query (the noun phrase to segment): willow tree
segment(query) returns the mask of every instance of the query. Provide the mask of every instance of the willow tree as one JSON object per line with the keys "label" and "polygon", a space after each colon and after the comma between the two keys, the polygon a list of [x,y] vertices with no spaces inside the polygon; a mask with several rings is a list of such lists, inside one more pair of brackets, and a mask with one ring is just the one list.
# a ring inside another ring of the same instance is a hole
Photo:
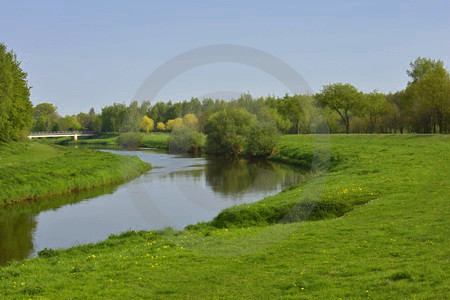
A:
{"label": "willow tree", "polygon": [[0,141],[18,140],[30,127],[32,122],[33,110],[32,104],[29,99],[30,94],[27,79],[27,74],[22,70],[15,54],[13,51],[8,51],[5,45],[0,42]]}

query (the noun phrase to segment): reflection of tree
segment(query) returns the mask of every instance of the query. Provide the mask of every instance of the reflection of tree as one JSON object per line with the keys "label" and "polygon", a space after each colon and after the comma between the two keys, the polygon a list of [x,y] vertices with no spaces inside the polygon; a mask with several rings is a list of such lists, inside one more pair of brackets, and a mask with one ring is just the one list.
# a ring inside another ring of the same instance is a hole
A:
{"label": "reflection of tree", "polygon": [[211,159],[210,163],[206,166],[205,172],[207,184],[211,186],[212,190],[216,192],[220,192],[225,195],[231,195],[239,193],[247,189],[251,186],[258,174],[259,168],[256,164],[250,163],[244,160],[236,159],[231,159],[218,158],[214,159]]}
{"label": "reflection of tree", "polygon": [[36,226],[36,223],[33,216],[23,213],[10,213],[10,209],[6,209],[9,211],[0,210],[0,266],[11,260],[25,258],[32,252],[33,248],[31,233]]}
{"label": "reflection of tree", "polygon": [[115,190],[116,186],[109,186],[91,190],[38,200],[34,202],[8,207],[0,208],[0,266],[11,260],[18,260],[26,258],[32,253],[34,248],[32,236],[37,224],[35,216],[44,211],[57,209],[62,206],[75,203],[80,202],[86,199],[96,197],[107,193],[111,193]]}
{"label": "reflection of tree", "polygon": [[215,192],[219,192],[225,195],[235,195],[250,191],[265,192],[269,192],[300,181],[302,176],[297,170],[267,161],[258,161],[236,160],[221,158],[210,159],[210,163],[206,165],[205,173],[207,182]]}
{"label": "reflection of tree", "polygon": [[228,196],[239,195],[252,192],[271,192],[299,182],[304,179],[304,174],[300,172],[298,168],[288,166],[267,161],[254,160],[250,161],[242,159],[220,158],[210,157],[207,164],[199,166],[190,166],[193,167],[202,167],[200,168],[190,169],[173,172],[163,175],[162,178],[169,178],[173,180],[180,179],[189,179],[200,180],[204,176],[207,184],[215,192]]}

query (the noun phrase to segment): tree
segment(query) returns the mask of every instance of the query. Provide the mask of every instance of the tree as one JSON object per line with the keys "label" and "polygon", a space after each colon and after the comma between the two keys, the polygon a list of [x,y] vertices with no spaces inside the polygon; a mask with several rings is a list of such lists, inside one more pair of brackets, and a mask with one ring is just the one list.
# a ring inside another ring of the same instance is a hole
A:
{"label": "tree", "polygon": [[324,86],[321,92],[316,95],[316,98],[319,104],[323,107],[328,107],[337,112],[341,118],[345,126],[346,131],[347,135],[350,131],[350,121],[353,115],[360,115],[363,109],[363,97],[362,93],[358,91],[355,87],[350,84],[334,83],[336,84],[332,84]]}
{"label": "tree", "polygon": [[119,132],[121,129],[127,112],[127,108],[124,104],[114,103],[113,105],[107,106],[102,108],[102,112],[101,116],[102,122],[102,132]]}
{"label": "tree", "polygon": [[186,114],[183,118],[183,125],[188,127],[195,128],[196,128],[198,124],[198,120],[195,114]]}
{"label": "tree", "polygon": [[124,119],[121,130],[123,132],[135,132],[139,131],[141,124],[141,118],[145,115],[139,106],[139,105],[137,101],[132,101],[128,107],[127,107]]}
{"label": "tree", "polygon": [[418,57],[415,61],[410,63],[411,69],[406,72],[413,79],[409,82],[405,92],[406,97],[409,101],[408,110],[409,108],[409,118],[411,126],[415,131],[420,132],[429,133],[438,131],[442,133],[447,132],[448,125],[450,100],[449,73],[445,68],[443,61]]}
{"label": "tree", "polygon": [[373,92],[365,95],[364,117],[367,122],[368,126],[368,133],[374,133],[379,122],[382,117],[387,114],[389,108],[386,99],[385,95],[374,90]]}
{"label": "tree", "polygon": [[263,157],[268,156],[272,154],[276,146],[280,136],[276,126],[270,123],[261,123],[256,126],[253,126],[250,131],[247,139],[246,152],[247,156],[258,157]]}
{"label": "tree", "polygon": [[182,103],[176,102],[178,103],[173,103],[170,101],[168,101],[167,106],[166,117],[169,119],[173,119],[180,118],[182,115],[183,106]]}
{"label": "tree", "polygon": [[181,118],[175,118],[172,126],[172,130],[176,130],[181,128],[183,125],[183,119]]}
{"label": "tree", "polygon": [[204,143],[204,134],[198,132],[195,128],[187,126],[183,126],[180,128],[172,131],[168,142],[169,144],[169,149],[172,151],[179,152],[200,153]]}
{"label": "tree", "polygon": [[290,96],[286,95],[283,100],[282,109],[283,115],[287,117],[296,127],[297,134],[301,133],[300,132],[300,128],[302,120],[306,117],[304,107],[304,102],[308,96],[306,95],[298,95]]}
{"label": "tree", "polygon": [[149,117],[153,119],[156,122],[164,122],[168,121],[168,118],[166,116],[167,109],[167,105],[163,102],[157,102],[151,109],[149,115]]}
{"label": "tree", "polygon": [[150,118],[148,116],[144,116],[143,118],[142,116],[140,127],[140,131],[148,133],[149,132],[153,131],[154,127],[154,121]]}
{"label": "tree", "polygon": [[29,98],[30,94],[27,79],[27,74],[22,70],[15,54],[13,51],[8,51],[5,45],[0,42],[0,141],[18,140],[31,126],[33,112],[33,108]]}
{"label": "tree", "polygon": [[448,121],[450,114],[450,79],[449,74],[445,68],[440,67],[429,71],[413,84],[408,87],[412,92],[414,104],[413,108],[416,116],[421,117],[422,128],[425,133],[435,132],[447,133]]}
{"label": "tree", "polygon": [[235,157],[243,153],[244,153],[247,143],[247,139],[251,130],[257,123],[256,117],[242,108],[229,108],[212,114],[205,126],[205,132],[207,135],[206,146],[207,152],[214,154],[234,156]]}
{"label": "tree", "polygon": [[398,130],[401,134],[408,129],[410,105],[410,102],[404,90],[394,93],[386,94],[386,99],[390,106],[389,113],[385,118],[387,124],[394,132]]}
{"label": "tree", "polygon": [[416,83],[428,73],[431,71],[439,69],[444,69],[444,62],[441,60],[435,60],[427,58],[418,57],[415,61],[411,62],[410,61],[410,66],[411,70],[407,70],[407,74],[411,77],[412,80],[407,84],[410,85]]}
{"label": "tree", "polygon": [[162,132],[166,130],[166,127],[164,123],[162,122],[158,122],[156,126],[156,128],[157,130]]}
{"label": "tree", "polygon": [[263,107],[259,112],[257,116],[259,120],[263,121],[264,122],[270,122],[274,123],[279,131],[282,132],[287,133],[291,127],[291,123],[289,119],[285,118],[284,115],[280,114],[277,110],[277,109],[269,107]]}
{"label": "tree", "polygon": [[94,108],[92,107],[91,107],[88,113],[90,115],[96,115],[96,112]]}
{"label": "tree", "polygon": [[74,116],[66,115],[65,117],[61,118],[58,119],[59,130],[64,131],[76,131],[81,129],[81,125],[79,124],[76,116]]}
{"label": "tree", "polygon": [[60,118],[57,112],[57,107],[50,103],[41,103],[36,105],[34,109],[33,124],[32,131],[48,131],[56,129],[58,119]]}
{"label": "tree", "polygon": [[175,120],[168,120],[165,126],[165,128],[167,131],[171,131],[173,130],[173,126],[175,122]]}

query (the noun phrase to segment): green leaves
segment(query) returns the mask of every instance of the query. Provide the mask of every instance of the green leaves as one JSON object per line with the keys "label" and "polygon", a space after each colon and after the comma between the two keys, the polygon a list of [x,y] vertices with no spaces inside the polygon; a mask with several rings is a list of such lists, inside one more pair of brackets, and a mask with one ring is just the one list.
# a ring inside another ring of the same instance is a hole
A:
{"label": "green leaves", "polygon": [[271,154],[275,146],[278,139],[278,131],[275,126],[268,122],[264,123],[259,122],[255,115],[251,114],[242,108],[228,108],[212,115],[205,126],[205,132],[207,135],[206,149],[210,154],[223,155],[235,157],[242,155],[253,156],[266,156]]}
{"label": "green leaves", "polygon": [[20,67],[20,63],[17,59],[13,51],[8,52],[5,45],[0,42],[0,141],[18,140],[23,132],[27,130],[31,125],[33,110],[32,105],[29,99],[30,94],[27,79],[27,74]]}
{"label": "green leaves", "polygon": [[328,107],[337,112],[341,118],[346,128],[346,133],[349,133],[350,129],[350,120],[353,115],[361,115],[364,107],[363,94],[350,84],[334,83],[336,84],[332,84],[324,86],[321,92],[316,95],[316,98],[319,104],[323,107]]}

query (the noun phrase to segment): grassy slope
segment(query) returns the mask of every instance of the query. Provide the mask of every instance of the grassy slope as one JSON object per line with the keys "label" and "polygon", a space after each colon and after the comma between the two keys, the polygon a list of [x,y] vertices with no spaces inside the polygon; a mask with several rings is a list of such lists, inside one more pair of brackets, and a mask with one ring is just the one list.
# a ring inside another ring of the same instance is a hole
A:
{"label": "grassy slope", "polygon": [[[365,298],[395,299],[409,297],[442,299],[448,297],[449,245],[449,201],[449,138],[445,136],[420,136],[336,135],[331,137],[332,150],[339,163],[332,168],[321,200],[333,200],[343,203],[348,202],[353,209],[342,217],[316,221],[266,226],[250,213],[257,226],[232,227],[233,213],[226,218],[229,228],[215,228],[212,224],[201,226],[195,230],[126,233],[121,236],[113,236],[101,244],[80,246],[66,250],[47,251],[38,258],[16,263],[0,269],[0,296],[27,297],[35,295],[56,298],[104,296],[103,297],[230,297],[271,298],[280,296],[310,298]],[[309,162],[310,136],[285,136],[281,142],[280,153],[276,158],[304,164]],[[243,210],[236,217],[265,205],[290,202],[297,194],[301,199],[303,186],[299,186],[252,205],[247,209],[238,207],[231,210]],[[312,179],[312,183],[325,178],[319,176]],[[239,256],[242,251],[251,253]],[[355,205],[370,201],[364,205]]]}
{"label": "grassy slope", "polygon": [[36,142],[19,142],[21,143],[0,144],[0,205],[31,199],[53,194],[57,194],[119,182],[136,176],[149,169],[149,165],[134,157],[124,157],[108,153],[84,149],[67,148],[59,146],[48,145]]}

